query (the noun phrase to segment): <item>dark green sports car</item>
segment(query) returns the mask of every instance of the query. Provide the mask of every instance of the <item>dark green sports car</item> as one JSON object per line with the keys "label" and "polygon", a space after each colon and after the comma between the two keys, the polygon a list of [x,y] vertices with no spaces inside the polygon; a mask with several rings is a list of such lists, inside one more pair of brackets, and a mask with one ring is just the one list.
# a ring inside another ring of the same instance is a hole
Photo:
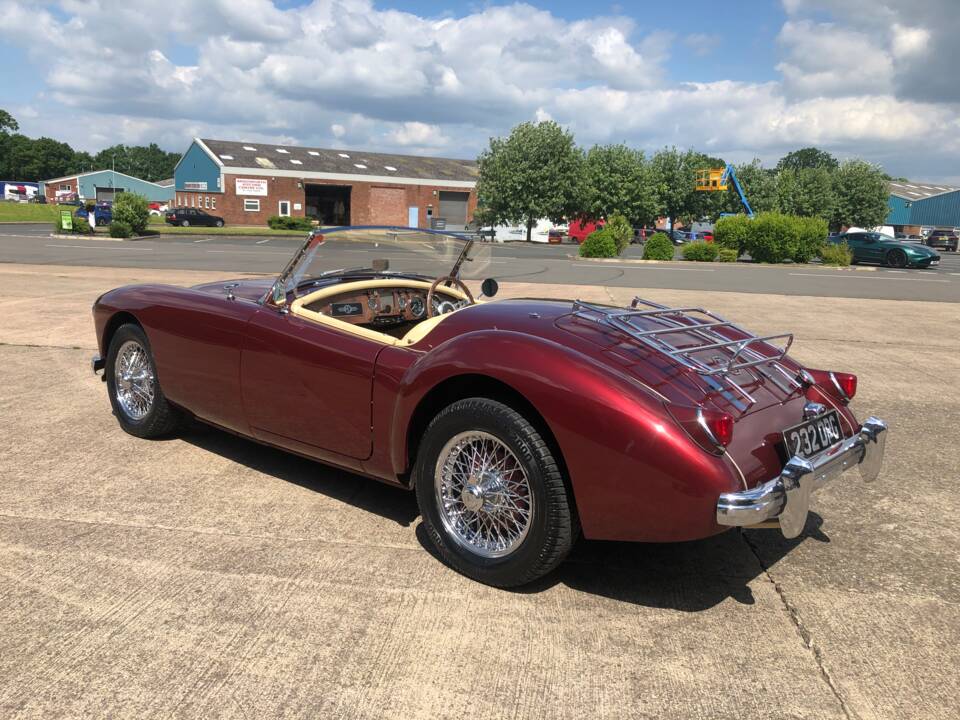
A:
{"label": "dark green sports car", "polygon": [[913,267],[922,268],[939,265],[941,256],[931,249],[922,245],[898,240],[889,235],[876,232],[854,231],[829,237],[829,241],[838,244],[846,242],[853,255],[852,263],[874,263],[899,268]]}

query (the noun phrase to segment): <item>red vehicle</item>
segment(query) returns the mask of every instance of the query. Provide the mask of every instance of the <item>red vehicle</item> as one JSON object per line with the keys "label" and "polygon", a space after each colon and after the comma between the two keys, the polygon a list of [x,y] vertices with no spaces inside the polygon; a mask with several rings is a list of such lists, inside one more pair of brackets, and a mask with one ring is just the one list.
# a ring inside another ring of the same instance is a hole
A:
{"label": "red vehicle", "polygon": [[604,227],[606,221],[602,220],[595,221],[575,219],[570,222],[568,228],[568,236],[579,244],[583,242],[589,235],[595,231]]}
{"label": "red vehicle", "polygon": [[[253,279],[195,286],[135,285],[106,292],[93,308],[99,355],[93,359],[94,372],[103,370],[111,405],[123,430],[145,439],[172,433],[186,415],[255,440],[415,491],[426,531],[448,563],[471,578],[500,587],[523,584],[552,571],[579,538],[660,542],[690,540],[775,519],[786,537],[797,537],[805,526],[811,492],[855,465],[868,482],[878,476],[884,452],[886,425],[875,417],[859,423],[847,405],[857,390],[856,375],[805,368],[788,356],[791,334],[759,337],[700,308],[670,308],[637,298],[629,309],[558,300],[514,299],[477,303],[459,271],[481,278],[491,246],[446,233],[397,228],[351,228],[311,233],[276,280]],[[336,270],[340,257],[354,262],[366,250],[370,266]],[[482,293],[494,296],[497,283],[487,279]],[[374,256],[386,249],[397,268]]]}

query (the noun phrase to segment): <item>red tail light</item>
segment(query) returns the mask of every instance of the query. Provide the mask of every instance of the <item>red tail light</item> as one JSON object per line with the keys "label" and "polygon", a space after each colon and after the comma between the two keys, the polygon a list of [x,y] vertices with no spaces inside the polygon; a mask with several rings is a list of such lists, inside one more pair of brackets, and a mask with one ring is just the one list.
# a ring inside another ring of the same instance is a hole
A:
{"label": "red tail light", "polygon": [[734,420],[732,416],[727,413],[696,407],[668,404],[667,408],[673,417],[700,446],[709,452],[717,454],[722,453],[725,447],[729,445],[733,438]]}
{"label": "red tail light", "polygon": [[853,374],[840,372],[810,369],[808,371],[818,386],[827,393],[836,398],[843,401],[849,401],[856,395],[857,389],[857,376]]}

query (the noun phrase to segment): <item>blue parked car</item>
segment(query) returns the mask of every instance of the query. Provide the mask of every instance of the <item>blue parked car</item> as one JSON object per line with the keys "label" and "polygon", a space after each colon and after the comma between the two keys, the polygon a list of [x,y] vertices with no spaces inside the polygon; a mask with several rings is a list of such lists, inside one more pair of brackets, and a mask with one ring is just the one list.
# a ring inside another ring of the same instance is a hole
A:
{"label": "blue parked car", "polygon": [[85,206],[80,208],[75,212],[75,217],[87,220],[90,224],[100,226],[109,225],[112,220],[112,208],[110,204],[104,203],[98,203],[93,210],[94,222],[90,222],[89,218],[90,213]]}

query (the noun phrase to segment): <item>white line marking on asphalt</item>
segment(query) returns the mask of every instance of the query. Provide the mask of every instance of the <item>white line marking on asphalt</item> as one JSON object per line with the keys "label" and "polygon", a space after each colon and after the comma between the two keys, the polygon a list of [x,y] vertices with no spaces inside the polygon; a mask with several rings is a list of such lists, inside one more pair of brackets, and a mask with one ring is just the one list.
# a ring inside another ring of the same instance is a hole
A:
{"label": "white line marking on asphalt", "polygon": [[290,254],[288,252],[272,251],[250,251],[228,250],[207,250],[206,253],[217,253],[240,254],[269,255],[268,254],[280,255],[281,254],[288,258]]}
{"label": "white line marking on asphalt", "polygon": [[47,247],[66,248],[81,248],[86,249],[109,250],[139,249],[146,249],[148,248],[136,247],[123,247],[111,246],[87,246],[81,245],[59,244],[46,244]]}
{"label": "white line marking on asphalt", "polygon": [[847,279],[870,280],[903,281],[923,282],[946,283],[951,283],[947,280],[914,278],[888,278],[880,276],[875,276],[869,277],[853,275],[846,276],[815,273],[788,273],[792,276],[796,276],[819,277],[833,279]]}
{"label": "white line marking on asphalt", "polygon": [[270,239],[269,238],[259,241],[257,241],[256,244],[259,245],[264,244],[270,242]]}
{"label": "white line marking on asphalt", "polygon": [[202,243],[207,242],[212,238],[204,238],[202,239],[195,240],[192,242],[197,243]]}
{"label": "white line marking on asphalt", "polygon": [[662,270],[679,271],[702,272],[715,272],[715,269],[697,268],[682,268],[658,266],[637,266],[613,264],[608,264],[598,265],[583,263],[573,263],[573,267],[588,267],[598,269],[612,269],[637,270]]}
{"label": "white line marking on asphalt", "polygon": [[904,270],[888,270],[884,272],[893,273],[897,273],[904,274],[908,271]]}

